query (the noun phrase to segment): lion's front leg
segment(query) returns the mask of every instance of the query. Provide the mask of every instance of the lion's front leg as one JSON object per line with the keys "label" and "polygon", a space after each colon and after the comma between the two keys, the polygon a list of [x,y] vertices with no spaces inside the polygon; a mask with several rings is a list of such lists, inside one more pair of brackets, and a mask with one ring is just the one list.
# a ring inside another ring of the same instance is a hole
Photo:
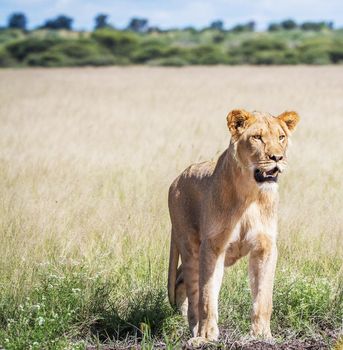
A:
{"label": "lion's front leg", "polygon": [[199,336],[211,340],[217,340],[219,335],[219,331],[217,323],[218,321],[218,298],[223,276],[225,255],[225,251],[218,253],[213,248],[213,242],[206,240],[201,243],[200,254],[200,266],[199,301]]}
{"label": "lion's front leg", "polygon": [[251,251],[249,262],[249,273],[252,296],[253,300],[252,321],[252,335],[257,336],[261,336],[267,338],[271,338],[270,322],[272,310],[272,298],[275,270],[277,258],[277,249],[276,244],[269,236],[261,234],[257,236],[255,247]]}

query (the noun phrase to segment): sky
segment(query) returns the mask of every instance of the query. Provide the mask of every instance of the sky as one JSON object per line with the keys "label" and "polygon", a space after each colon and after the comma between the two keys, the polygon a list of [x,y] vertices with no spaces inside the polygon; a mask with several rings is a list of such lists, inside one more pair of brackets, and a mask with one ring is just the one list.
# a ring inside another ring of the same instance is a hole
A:
{"label": "sky", "polygon": [[29,28],[33,28],[43,23],[46,19],[55,17],[60,14],[68,15],[74,19],[73,25],[76,30],[91,30],[94,26],[94,18],[96,14],[104,13],[109,15],[109,22],[117,28],[125,28],[132,17],[143,17],[148,19],[151,26],[158,26],[164,29],[169,28],[193,26],[197,28],[201,28],[218,19],[223,20],[225,27],[229,28],[238,23],[242,23],[252,20],[257,22],[257,28],[261,30],[265,29],[268,23],[280,21],[288,18],[292,18],[299,22],[324,20],[333,21],[336,27],[343,27],[343,0],[206,0],[81,0],[0,0],[0,26],[6,25],[8,17],[11,13],[19,11],[27,15]]}

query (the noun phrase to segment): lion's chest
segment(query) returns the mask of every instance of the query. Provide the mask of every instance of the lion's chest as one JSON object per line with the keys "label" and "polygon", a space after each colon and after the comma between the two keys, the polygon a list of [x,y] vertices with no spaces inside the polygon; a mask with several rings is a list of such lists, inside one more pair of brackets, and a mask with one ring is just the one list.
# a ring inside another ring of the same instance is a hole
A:
{"label": "lion's chest", "polygon": [[229,266],[235,263],[240,258],[246,255],[259,244],[261,240],[271,242],[275,242],[277,234],[277,221],[275,215],[265,215],[265,213],[256,202],[254,203],[247,208],[246,208],[235,226],[229,235],[229,237],[225,248],[226,252],[225,265]]}

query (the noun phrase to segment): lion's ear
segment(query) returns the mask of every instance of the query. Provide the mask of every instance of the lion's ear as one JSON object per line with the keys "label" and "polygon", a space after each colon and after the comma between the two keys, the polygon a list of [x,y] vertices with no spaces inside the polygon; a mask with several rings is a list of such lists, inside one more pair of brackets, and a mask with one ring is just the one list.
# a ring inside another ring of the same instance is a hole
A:
{"label": "lion's ear", "polygon": [[253,123],[256,119],[252,114],[242,109],[235,109],[237,110],[232,110],[227,116],[227,124],[231,134],[234,139],[236,139]]}
{"label": "lion's ear", "polygon": [[292,111],[286,111],[284,112],[278,116],[278,119],[285,123],[289,131],[293,132],[295,129],[300,119],[299,115],[296,112]]}

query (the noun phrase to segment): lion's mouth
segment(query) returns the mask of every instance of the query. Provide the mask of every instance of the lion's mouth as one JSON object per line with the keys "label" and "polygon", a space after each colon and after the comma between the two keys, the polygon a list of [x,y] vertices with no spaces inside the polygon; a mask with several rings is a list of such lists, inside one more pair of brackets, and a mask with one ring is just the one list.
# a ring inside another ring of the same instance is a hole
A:
{"label": "lion's mouth", "polygon": [[254,177],[256,181],[256,182],[260,183],[267,182],[277,182],[278,176],[278,175],[280,171],[278,167],[274,167],[274,168],[268,171],[263,171],[259,169],[255,169],[254,173]]}

